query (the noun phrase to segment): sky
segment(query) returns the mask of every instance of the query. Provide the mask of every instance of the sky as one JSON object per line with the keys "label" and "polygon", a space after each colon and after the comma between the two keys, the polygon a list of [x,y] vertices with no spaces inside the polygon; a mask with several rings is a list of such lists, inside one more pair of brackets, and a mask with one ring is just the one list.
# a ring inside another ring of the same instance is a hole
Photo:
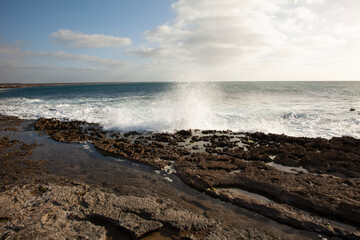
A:
{"label": "sky", "polygon": [[360,0],[355,0],[169,0],[64,0],[60,1],[38,0],[0,0],[0,83],[100,82],[211,81],[327,81],[360,80]]}

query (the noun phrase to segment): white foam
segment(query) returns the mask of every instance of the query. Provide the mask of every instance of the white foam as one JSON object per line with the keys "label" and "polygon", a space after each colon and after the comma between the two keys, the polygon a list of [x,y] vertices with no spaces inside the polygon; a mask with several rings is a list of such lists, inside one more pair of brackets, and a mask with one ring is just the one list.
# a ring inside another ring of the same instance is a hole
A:
{"label": "white foam", "polygon": [[190,84],[177,84],[170,90],[151,99],[132,99],[121,102],[115,106],[107,107],[105,111],[104,119],[102,123],[109,129],[132,130],[139,130],[137,129],[156,131],[171,131],[177,129],[199,128],[204,129],[209,129],[216,128],[215,121],[214,111],[213,107],[218,99],[218,93],[214,87],[204,85],[196,87]]}
{"label": "white foam", "polygon": [[349,113],[349,106],[360,106],[360,99],[342,95],[335,95],[332,100],[323,92],[323,96],[311,93],[302,93],[297,95],[284,93],[242,92],[241,94],[220,87],[214,83],[175,83],[171,88],[157,94],[139,93],[116,97],[112,96],[104,96],[99,97],[83,96],[76,99],[58,98],[50,99],[10,98],[1,100],[0,113],[30,119],[35,119],[40,117],[53,118],[66,118],[72,120],[82,120],[101,124],[107,129],[147,131],[172,131],[182,129],[209,129],[224,130],[229,129],[234,131],[276,133],[294,136],[323,137],[328,138],[345,135],[360,138],[360,116],[357,111]]}

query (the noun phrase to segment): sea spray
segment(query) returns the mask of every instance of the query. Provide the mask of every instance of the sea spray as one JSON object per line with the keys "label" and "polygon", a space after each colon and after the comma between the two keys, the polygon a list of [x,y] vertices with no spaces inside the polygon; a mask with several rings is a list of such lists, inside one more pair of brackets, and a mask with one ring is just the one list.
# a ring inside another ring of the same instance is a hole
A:
{"label": "sea spray", "polygon": [[221,92],[214,83],[175,83],[166,92],[144,99],[136,99],[136,101],[123,101],[114,106],[106,108],[102,124],[108,129],[127,130],[162,131],[172,131],[176,129],[187,129],[191,128],[208,129],[218,128],[216,121],[216,106],[222,103],[223,100]]}
{"label": "sea spray", "polygon": [[[40,117],[76,120],[99,123],[107,129],[147,131],[173,131],[177,129],[187,129],[191,128],[241,131],[274,133],[296,136],[319,137],[330,138],[334,136],[352,136],[360,139],[360,99],[358,95],[360,91],[360,82],[224,82],[188,82],[186,83],[141,83],[58,86],[3,90],[0,95],[0,114],[10,115],[28,119],[35,119]],[[352,107],[356,111],[348,111]]]}

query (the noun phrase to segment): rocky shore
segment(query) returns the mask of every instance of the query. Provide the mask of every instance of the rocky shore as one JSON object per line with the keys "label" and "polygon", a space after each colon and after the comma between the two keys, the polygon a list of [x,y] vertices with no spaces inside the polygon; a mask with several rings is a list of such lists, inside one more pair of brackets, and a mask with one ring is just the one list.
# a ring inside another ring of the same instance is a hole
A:
{"label": "rocky shore", "polygon": [[139,133],[135,132],[121,133],[103,131],[99,125],[76,121],[62,121],[55,119],[39,119],[35,124],[35,128],[40,132],[60,142],[90,142],[104,155],[114,156],[129,159],[149,165],[161,171],[174,173],[185,183],[193,188],[263,215],[290,226],[344,239],[360,239],[359,225],[360,217],[360,140],[349,137],[333,138],[329,140],[320,138],[299,138],[282,135],[255,133],[236,133],[229,131],[215,131],[183,130],[172,133]]}
{"label": "rocky shore", "polygon": [[[48,171],[46,159],[35,159],[31,158],[34,151],[41,146],[35,142],[29,144],[14,138],[16,132],[22,131],[23,121],[14,117],[0,116],[0,239],[160,239],[266,239],[270,240],[281,239],[309,239],[301,236],[295,236],[258,224],[252,224],[252,219],[248,224],[241,227],[233,225],[224,219],[220,213],[218,217],[213,214],[205,214],[148,190],[128,187],[119,188],[115,191],[101,186],[82,182],[52,174]],[[128,139],[130,145],[123,148],[129,158],[134,154],[134,160],[148,164],[162,171],[173,172],[175,168],[179,168],[174,165],[177,159],[171,159],[170,156],[176,157],[189,156],[187,147],[181,147],[168,149],[162,141],[152,140],[152,138],[162,138],[167,135],[158,134],[142,135],[133,132],[124,134],[121,138]],[[34,124],[39,132],[48,134],[58,141],[71,142],[90,141],[104,154],[120,156],[105,147],[105,141],[119,139],[116,134],[102,132],[99,126],[82,122],[63,122],[52,119],[41,119]],[[137,137],[148,143],[151,148],[145,149],[150,153],[148,162],[142,161],[145,151],[136,150],[139,155],[135,155],[130,148],[134,143],[138,144]],[[189,131],[182,131],[174,135],[179,143],[189,137]],[[160,152],[162,157],[168,156],[168,159],[154,159]],[[245,219],[237,219],[238,223],[244,223]],[[211,189],[206,191],[215,192]]]}

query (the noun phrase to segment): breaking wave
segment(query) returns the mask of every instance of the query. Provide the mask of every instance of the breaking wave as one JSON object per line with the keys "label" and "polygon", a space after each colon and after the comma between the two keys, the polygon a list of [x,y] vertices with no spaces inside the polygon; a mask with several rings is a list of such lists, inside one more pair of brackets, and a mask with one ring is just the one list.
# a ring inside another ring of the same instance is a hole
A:
{"label": "breaking wave", "polygon": [[[41,117],[80,120],[99,123],[107,129],[127,131],[131,130],[146,131],[170,131],[182,129],[209,129],[241,131],[273,133],[285,134],[294,136],[323,137],[327,138],[345,135],[360,138],[360,111],[349,111],[349,107],[355,107],[360,105],[357,95],[359,85],[350,86],[344,90],[341,84],[336,85],[331,99],[322,89],[327,86],[316,89],[312,86],[297,84],[295,88],[290,85],[273,84],[233,83],[205,83],[176,83],[145,85],[138,84],[128,85],[115,84],[107,89],[105,87],[91,88],[84,85],[82,93],[77,95],[75,90],[69,98],[67,92],[72,91],[70,87],[66,88],[54,88],[46,95],[42,95],[31,92],[31,96],[15,97],[16,89],[0,96],[0,113],[29,119],[33,119]],[[54,91],[58,91],[57,98],[52,97]]]}

